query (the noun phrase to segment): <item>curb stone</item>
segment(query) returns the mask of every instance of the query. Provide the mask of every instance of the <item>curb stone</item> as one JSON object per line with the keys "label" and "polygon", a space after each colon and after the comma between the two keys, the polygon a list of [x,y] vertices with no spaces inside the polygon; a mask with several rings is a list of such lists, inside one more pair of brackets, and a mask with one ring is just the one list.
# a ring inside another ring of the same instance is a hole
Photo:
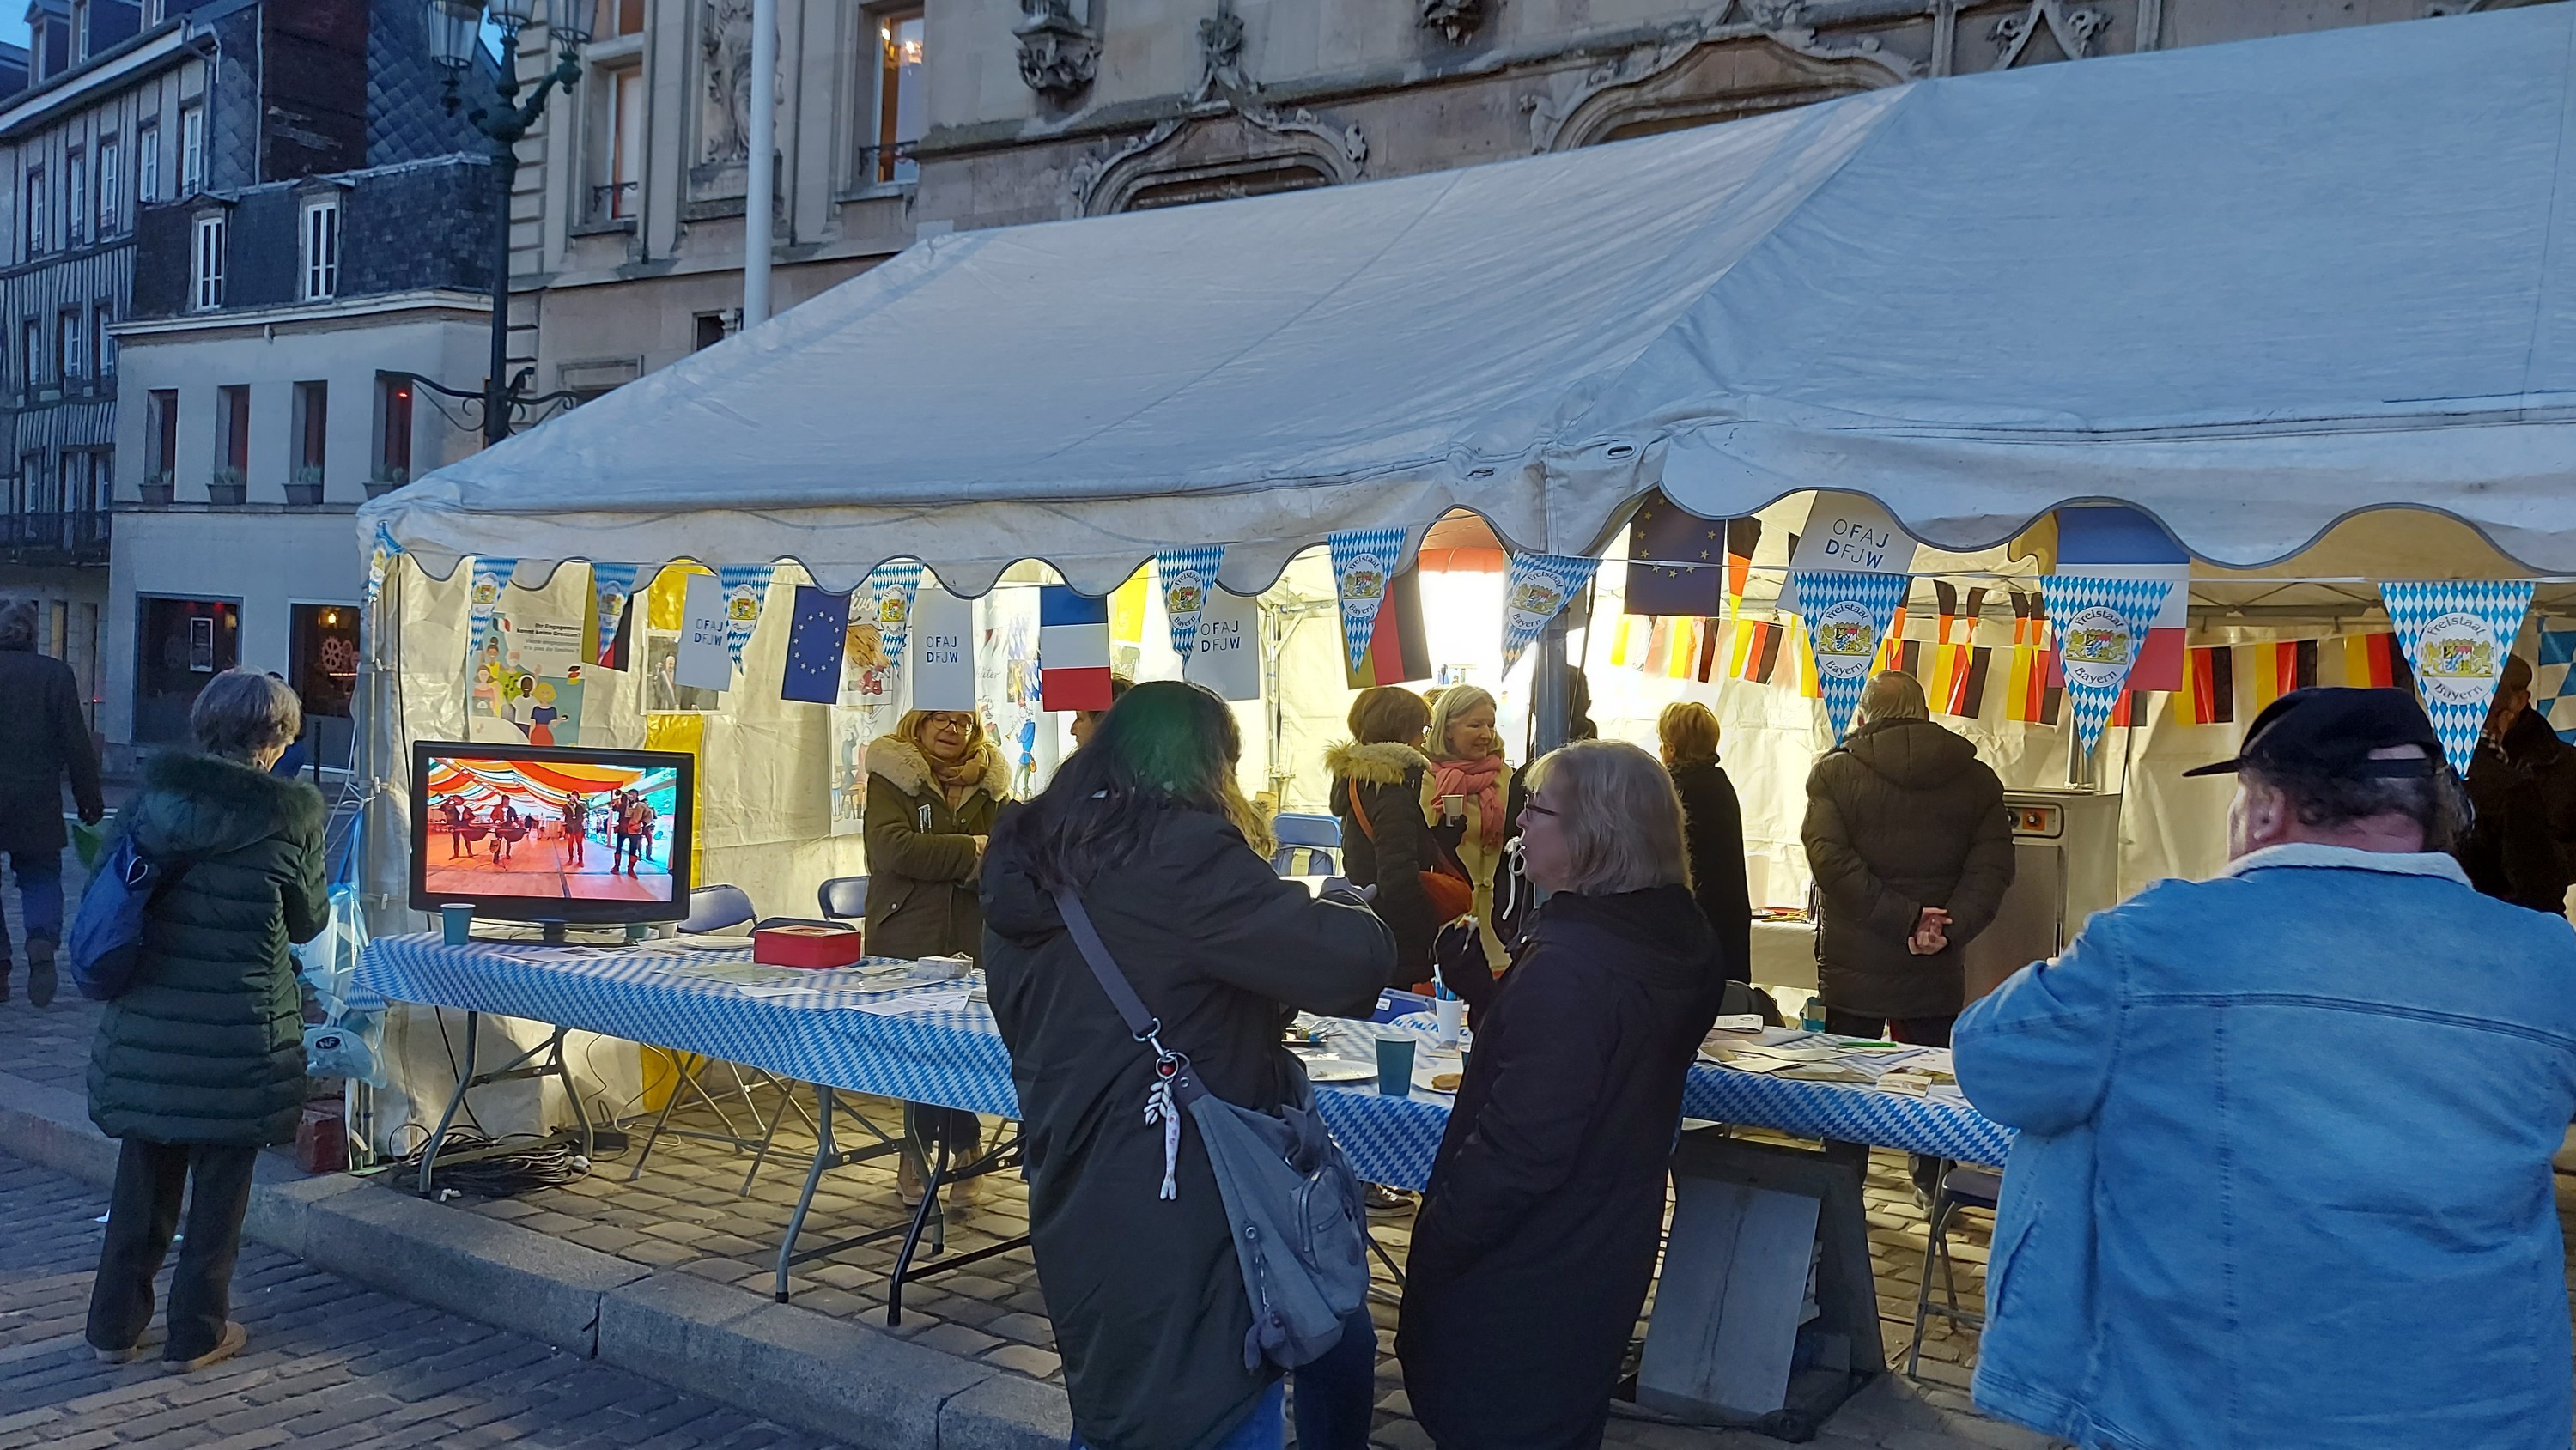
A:
{"label": "curb stone", "polygon": [[[244,1236],[366,1285],[529,1337],[865,1450],[1062,1450],[1072,1430],[1064,1391],[885,1333],[871,1325],[840,1320],[679,1271],[659,1271],[507,1223],[438,1205],[342,1173],[307,1178],[284,1153],[271,1151],[256,1171]],[[83,1096],[0,1072],[0,1151],[95,1185],[111,1184],[119,1149],[89,1122]]]}

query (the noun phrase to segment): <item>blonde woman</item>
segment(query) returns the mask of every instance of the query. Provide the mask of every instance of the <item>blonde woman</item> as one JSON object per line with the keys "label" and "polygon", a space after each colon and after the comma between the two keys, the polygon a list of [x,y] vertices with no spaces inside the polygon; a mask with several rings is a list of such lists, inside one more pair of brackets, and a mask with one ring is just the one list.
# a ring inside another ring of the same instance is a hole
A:
{"label": "blonde woman", "polygon": [[1495,920],[1495,882],[1504,860],[1504,844],[1519,832],[1524,785],[1503,756],[1494,697],[1479,686],[1460,684],[1444,689],[1433,707],[1427,735],[1431,768],[1422,788],[1425,817],[1437,847],[1451,857],[1472,888],[1472,912],[1481,925],[1487,957],[1500,962],[1507,954]]}
{"label": "blonde woman", "polygon": [[1523,858],[1532,883],[1550,894],[1518,941],[1511,970],[1496,982],[1476,934],[1456,925],[1441,934],[1441,978],[1477,1007],[1475,1040],[1414,1232],[1397,1342],[1413,1412],[1438,1446],[1598,1446],[1629,1338],[1653,1273],[1664,1212],[1666,1170],[1687,1070],[1725,992],[1719,943],[1691,895],[1681,804],[1657,760],[1625,742],[1574,742],[1538,761],[1524,813]]}
{"label": "blonde woman", "polygon": [[1720,732],[1716,718],[1705,705],[1692,701],[1674,701],[1657,718],[1661,757],[1684,808],[1686,841],[1695,898],[1718,936],[1729,980],[1750,982],[1750,909],[1741,808],[1735,788],[1718,759]]}

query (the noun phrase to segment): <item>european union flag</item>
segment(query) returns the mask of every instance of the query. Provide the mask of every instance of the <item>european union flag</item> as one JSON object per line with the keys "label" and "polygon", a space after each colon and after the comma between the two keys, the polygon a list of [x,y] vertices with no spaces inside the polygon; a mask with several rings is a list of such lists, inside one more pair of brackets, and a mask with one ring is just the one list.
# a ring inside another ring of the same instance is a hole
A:
{"label": "european union flag", "polygon": [[1641,615],[1716,617],[1723,616],[1727,568],[1727,521],[1702,518],[1687,512],[1657,492],[1647,499],[1632,518],[1623,612]]}
{"label": "european union flag", "polygon": [[849,595],[830,593],[812,585],[799,585],[795,593],[780,694],[785,700],[830,704],[838,700],[848,621]]}

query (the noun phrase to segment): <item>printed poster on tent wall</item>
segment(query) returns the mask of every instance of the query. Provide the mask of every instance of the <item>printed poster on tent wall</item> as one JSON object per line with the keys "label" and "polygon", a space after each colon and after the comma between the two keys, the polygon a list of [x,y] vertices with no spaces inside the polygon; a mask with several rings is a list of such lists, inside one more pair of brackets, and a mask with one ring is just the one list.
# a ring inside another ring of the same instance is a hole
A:
{"label": "printed poster on tent wall", "polygon": [[872,718],[877,712],[871,709],[836,707],[830,711],[832,732],[827,769],[829,834],[836,836],[859,835],[864,826],[866,780],[866,750],[871,741],[889,731],[873,728]]}
{"label": "printed poster on tent wall", "polygon": [[578,744],[585,689],[590,590],[583,579],[578,601],[566,607],[561,597],[577,576],[564,572],[578,566],[564,565],[545,588],[498,587],[487,605],[480,600],[482,578],[477,578],[478,641],[473,673],[472,714],[508,721],[528,743],[537,745]]}
{"label": "printed poster on tent wall", "polygon": [[2531,581],[2459,580],[2451,581],[2388,581],[2380,588],[2398,640],[2414,672],[2419,697],[2454,768],[2466,774],[2509,652],[2530,606],[2534,588]]}

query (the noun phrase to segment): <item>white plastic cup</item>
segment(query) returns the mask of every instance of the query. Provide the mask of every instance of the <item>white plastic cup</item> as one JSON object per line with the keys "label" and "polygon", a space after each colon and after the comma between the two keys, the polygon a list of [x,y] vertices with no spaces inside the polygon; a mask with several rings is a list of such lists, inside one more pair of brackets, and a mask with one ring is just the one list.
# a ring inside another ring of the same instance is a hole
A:
{"label": "white plastic cup", "polygon": [[1454,1046],[1462,1039],[1466,1004],[1461,1000],[1444,992],[1435,1003],[1439,1040],[1443,1045]]}
{"label": "white plastic cup", "polygon": [[1456,823],[1462,821],[1465,815],[1465,796],[1461,794],[1444,794],[1440,798],[1443,820],[1448,823]]}

